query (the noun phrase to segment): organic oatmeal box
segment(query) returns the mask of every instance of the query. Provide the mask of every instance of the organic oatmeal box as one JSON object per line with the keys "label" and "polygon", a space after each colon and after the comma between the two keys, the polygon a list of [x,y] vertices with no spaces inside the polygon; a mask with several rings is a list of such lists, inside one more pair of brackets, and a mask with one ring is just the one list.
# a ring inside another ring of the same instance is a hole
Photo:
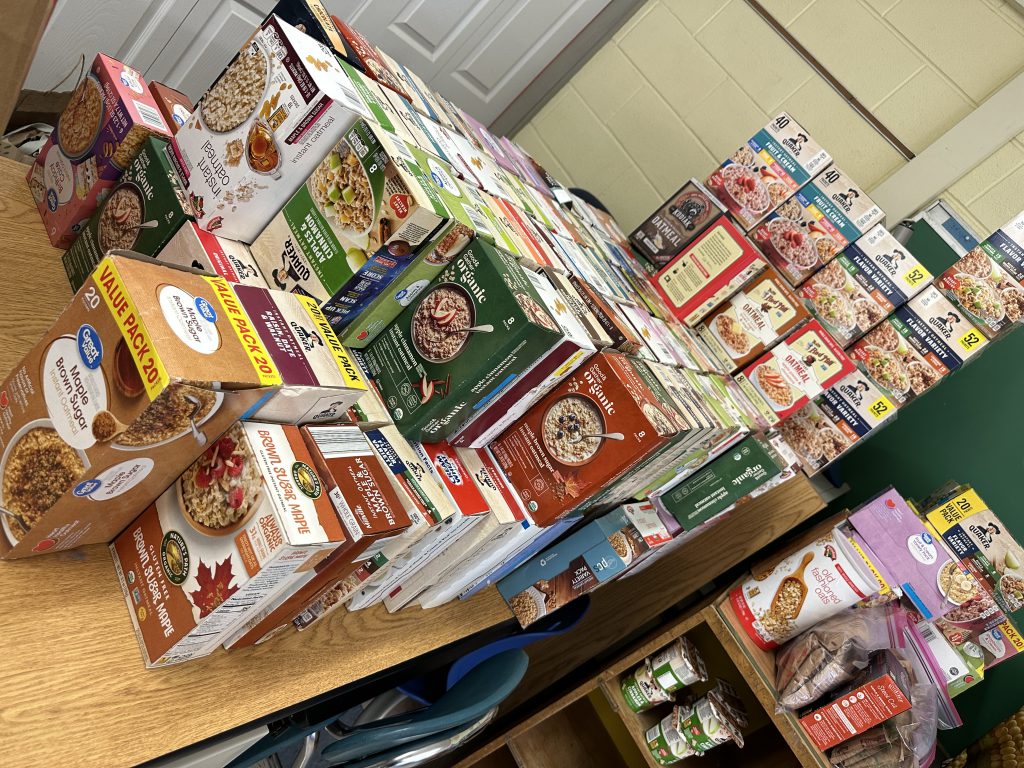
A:
{"label": "organic oatmeal box", "polygon": [[734,377],[737,383],[766,421],[772,425],[778,424],[824,390],[854,370],[854,364],[838,344],[816,320],[810,320]]}
{"label": "organic oatmeal box", "polygon": [[962,257],[936,279],[936,287],[961,310],[989,339],[994,339],[1013,329],[1024,316],[1024,289],[1013,274],[1004,267],[1007,262],[989,241],[985,241]]}
{"label": "organic oatmeal box", "polygon": [[77,290],[103,257],[111,250],[128,250],[154,257],[184,224],[195,220],[192,205],[180,184],[167,154],[168,144],[164,138],[148,137],[134,159],[63,257],[64,266],[73,288]]}
{"label": "organic oatmeal box", "polygon": [[0,386],[3,417],[0,421],[0,504],[12,514],[3,516],[0,557],[16,557],[111,540],[143,507],[151,503],[197,456],[233,422],[261,406],[281,382],[259,337],[253,332],[224,279],[202,276],[130,258],[105,257],[51,328]]}
{"label": "organic oatmeal box", "polygon": [[376,47],[357,30],[337,17],[332,15],[335,26],[341,34],[344,50],[337,49],[338,54],[351,64],[367,74],[381,85],[393,91],[406,100],[410,98],[403,87],[401,80],[392,72]]}
{"label": "organic oatmeal box", "polygon": [[307,573],[346,540],[343,527],[297,427],[257,423],[238,423],[212,444],[180,478],[109,546],[147,667],[160,667],[207,655],[217,648],[225,634]]}
{"label": "organic oatmeal box", "polygon": [[799,284],[873,227],[884,222],[885,214],[841,169],[831,166],[799,190],[796,195],[781,205],[751,232],[751,237],[772,264],[782,272],[793,285]]}
{"label": "organic oatmeal box", "polygon": [[676,256],[719,215],[728,211],[697,179],[691,179],[629,235],[629,242],[650,266],[656,269],[663,267]]}
{"label": "organic oatmeal box", "polygon": [[248,246],[242,243],[218,237],[204,230],[192,220],[183,225],[157,253],[154,260],[164,264],[195,269],[222,277],[229,283],[238,283],[268,289],[268,284],[264,279]]}
{"label": "organic oatmeal box", "polygon": [[647,548],[645,541],[620,508],[595,519],[560,542],[536,555],[498,583],[498,590],[523,628],[623,573]]}
{"label": "organic oatmeal box", "polygon": [[705,182],[709,190],[724,203],[745,231],[750,230],[773,210],[780,206],[809,181],[831,164],[831,156],[788,113],[782,112],[729,157]]}
{"label": "organic oatmeal box", "polygon": [[149,83],[149,91],[172,135],[187,122],[195,108],[193,104],[185,94],[162,83],[154,81]]}
{"label": "organic oatmeal box", "polygon": [[391,412],[395,424],[408,438],[423,442],[435,442],[450,437],[474,414],[565,339],[533,282],[512,256],[481,240],[476,240],[439,274],[414,302],[364,350],[363,359]]}
{"label": "organic oatmeal box", "polygon": [[71,246],[107,193],[150,136],[168,137],[171,133],[139,72],[103,54],[98,54],[90,70],[73,91],[53,133],[39,152],[27,175],[27,181],[53,247],[65,249]]}
{"label": "organic oatmeal box", "polygon": [[695,331],[713,354],[720,367],[730,372],[750,362],[795,328],[809,316],[804,306],[775,269],[767,269],[697,325]]}
{"label": "organic oatmeal box", "polygon": [[985,346],[988,342],[984,334],[932,284],[898,310],[894,316],[907,326],[913,339],[922,351],[926,350],[936,356],[951,370],[956,370],[971,361]]}
{"label": "organic oatmeal box", "polygon": [[172,162],[193,204],[197,219],[205,230],[251,244],[276,215],[284,201],[306,182],[353,123],[367,113],[345,73],[327,47],[271,14],[204,95],[194,114],[172,139]]}
{"label": "organic oatmeal box", "polygon": [[766,267],[766,262],[736,226],[723,216],[712,224],[679,255],[657,273],[654,282],[659,294],[676,317],[685,324],[694,326],[713,309]]}
{"label": "organic oatmeal box", "polygon": [[490,446],[498,465],[518,492],[531,518],[539,525],[548,525],[567,512],[578,507],[671,440],[679,430],[635,368],[639,364],[619,354],[598,353],[533,407]]}

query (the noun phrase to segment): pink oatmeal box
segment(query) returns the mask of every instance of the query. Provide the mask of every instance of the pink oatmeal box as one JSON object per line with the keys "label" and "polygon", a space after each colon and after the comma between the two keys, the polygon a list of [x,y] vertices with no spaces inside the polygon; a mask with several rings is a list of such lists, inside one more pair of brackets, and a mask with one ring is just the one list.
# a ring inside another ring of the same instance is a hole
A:
{"label": "pink oatmeal box", "polygon": [[73,91],[54,132],[38,155],[27,176],[27,181],[51,242],[56,248],[68,248],[149,136],[154,134],[169,137],[170,132],[142,76],[135,70],[103,54],[98,54],[90,71]]}

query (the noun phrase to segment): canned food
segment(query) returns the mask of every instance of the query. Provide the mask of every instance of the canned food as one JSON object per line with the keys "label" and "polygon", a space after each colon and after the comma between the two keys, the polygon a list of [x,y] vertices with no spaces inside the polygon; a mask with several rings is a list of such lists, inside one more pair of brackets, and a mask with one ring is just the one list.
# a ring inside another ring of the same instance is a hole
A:
{"label": "canned food", "polygon": [[699,754],[686,739],[681,731],[680,723],[684,711],[678,705],[656,725],[646,731],[646,737],[651,755],[659,765],[670,765],[692,756]]}
{"label": "canned food", "polygon": [[714,689],[694,703],[688,714],[680,719],[678,728],[694,751],[700,754],[730,741],[735,741],[740,748],[745,743],[740,729],[746,725],[746,714],[743,706],[732,687],[720,680]]}
{"label": "canned food", "polygon": [[650,662],[655,682],[667,695],[686,687],[707,680],[706,669],[702,658],[694,645],[686,637],[680,637],[667,647],[650,657]]}
{"label": "canned food", "polygon": [[670,701],[671,697],[658,683],[655,679],[650,659],[645,659],[632,674],[622,680],[621,687],[623,696],[630,709],[639,713],[650,709],[659,704]]}

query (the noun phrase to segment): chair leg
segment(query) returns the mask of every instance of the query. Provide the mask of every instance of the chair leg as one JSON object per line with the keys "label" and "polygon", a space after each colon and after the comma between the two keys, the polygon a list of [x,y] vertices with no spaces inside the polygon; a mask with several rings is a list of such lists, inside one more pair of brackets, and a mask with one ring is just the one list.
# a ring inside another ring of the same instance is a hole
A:
{"label": "chair leg", "polygon": [[303,741],[299,752],[292,764],[291,768],[308,768],[316,752],[319,739],[319,732],[308,734]]}

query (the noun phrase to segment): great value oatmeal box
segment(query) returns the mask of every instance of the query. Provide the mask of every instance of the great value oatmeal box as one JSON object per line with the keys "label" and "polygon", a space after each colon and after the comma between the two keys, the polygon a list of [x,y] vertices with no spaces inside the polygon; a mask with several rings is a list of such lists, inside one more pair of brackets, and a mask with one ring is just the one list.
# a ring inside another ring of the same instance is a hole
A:
{"label": "great value oatmeal box", "polygon": [[725,370],[730,372],[750,362],[809,317],[808,312],[780,275],[773,269],[767,269],[738,292],[726,303],[717,308],[696,327],[697,334],[712,352],[715,360]]}
{"label": "great value oatmeal box", "polygon": [[796,286],[873,227],[884,222],[885,214],[846,174],[835,166],[831,166],[797,192],[795,196],[782,204],[751,232],[751,237],[772,264],[777,268]]}
{"label": "great value oatmeal box", "polygon": [[816,320],[810,320],[734,377],[737,383],[769,425],[776,425],[805,404],[855,369],[854,364],[838,344]]}
{"label": "great value oatmeal box", "polygon": [[92,216],[97,206],[138,152],[144,141],[151,135],[170,137],[170,131],[139,72],[103,54],[98,54],[90,70],[73,91],[53,133],[39,152],[27,175],[27,181],[53,247],[68,248]]}
{"label": "great value oatmeal box", "polygon": [[217,648],[227,632],[299,579],[345,540],[344,530],[297,427],[241,422],[212,444],[179,480],[110,544],[116,569],[147,667],[162,667],[207,655]]}
{"label": "great value oatmeal box", "polygon": [[258,409],[280,383],[263,343],[238,307],[227,281],[123,257],[105,257],[52,327],[0,385],[0,503],[10,514],[3,516],[0,557],[16,557],[108,541],[156,497],[232,423]]}
{"label": "great value oatmeal box", "polygon": [[240,51],[199,102],[197,110],[172,139],[172,161],[204,229],[251,244],[277,214],[283,202],[308,180],[337,142],[359,117],[366,116],[365,109],[331,50],[272,14]]}
{"label": "great value oatmeal box", "polygon": [[676,317],[687,325],[694,326],[712,310],[767,266],[760,254],[739,230],[725,217],[720,217],[685,250],[657,273],[654,282],[659,294]]}
{"label": "great value oatmeal box", "polygon": [[450,264],[430,284],[362,354],[368,370],[376,382],[396,426],[412,441],[434,442],[448,438],[477,411],[514,382],[553,347],[562,343],[564,336],[530,278],[512,256],[479,239],[474,241]]}
{"label": "great value oatmeal box", "polygon": [[830,164],[831,155],[815,141],[804,128],[784,111],[776,117],[729,157],[704,183],[725,205],[744,229],[749,230]]}
{"label": "great value oatmeal box", "polygon": [[517,491],[531,518],[539,525],[548,525],[564,514],[585,504],[592,497],[673,438],[679,430],[634,366],[640,365],[621,355],[603,352],[596,355],[533,407],[489,446],[499,466]]}

